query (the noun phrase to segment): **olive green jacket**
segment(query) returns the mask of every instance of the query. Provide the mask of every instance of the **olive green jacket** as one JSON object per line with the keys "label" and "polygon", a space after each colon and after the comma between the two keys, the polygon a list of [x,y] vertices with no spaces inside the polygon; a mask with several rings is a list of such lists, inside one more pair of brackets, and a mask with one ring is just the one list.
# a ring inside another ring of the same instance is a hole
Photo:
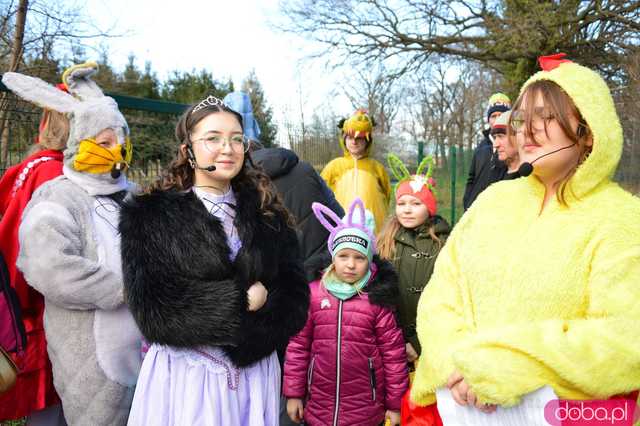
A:
{"label": "olive green jacket", "polygon": [[411,343],[419,355],[421,348],[416,333],[416,326],[417,306],[422,290],[427,284],[432,274],[436,258],[450,231],[449,224],[441,216],[435,216],[434,232],[441,242],[439,243],[430,237],[426,224],[414,229],[400,228],[395,237],[395,255],[393,259],[393,264],[399,276],[400,293],[399,318],[405,341]]}

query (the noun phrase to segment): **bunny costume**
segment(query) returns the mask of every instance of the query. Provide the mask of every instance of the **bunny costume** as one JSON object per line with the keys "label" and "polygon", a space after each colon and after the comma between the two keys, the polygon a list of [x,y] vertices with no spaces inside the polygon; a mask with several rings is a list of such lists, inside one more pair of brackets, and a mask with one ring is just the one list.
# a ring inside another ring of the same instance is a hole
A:
{"label": "bunny costume", "polygon": [[[112,98],[106,97],[90,77],[98,69],[94,63],[87,63],[72,67],[63,74],[63,80],[73,97],[38,79],[15,73],[4,73],[3,83],[19,96],[40,106],[68,114],[70,121],[70,135],[64,155],[63,175],[42,185],[34,194],[25,211],[19,231],[20,251],[17,262],[28,283],[42,293],[45,299],[45,329],[56,389],[60,395],[66,420],[71,425],[120,425],[126,423],[141,362],[141,335],[124,302],[118,228],[120,203],[130,186],[123,174],[115,178],[105,171],[124,157],[119,151],[130,150],[127,124]],[[99,147],[92,138],[105,129],[114,129],[118,139],[118,146],[111,150]],[[99,168],[96,163],[103,160],[107,162]]]}

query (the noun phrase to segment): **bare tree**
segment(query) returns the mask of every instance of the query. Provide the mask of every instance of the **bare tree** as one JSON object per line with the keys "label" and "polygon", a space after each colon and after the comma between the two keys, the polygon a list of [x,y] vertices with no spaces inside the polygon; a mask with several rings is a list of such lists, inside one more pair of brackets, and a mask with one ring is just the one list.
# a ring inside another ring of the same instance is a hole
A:
{"label": "bare tree", "polygon": [[355,109],[365,107],[376,122],[376,131],[379,133],[388,134],[391,130],[394,121],[399,111],[401,99],[401,94],[400,89],[403,84],[400,80],[389,75],[383,65],[374,66],[365,66],[361,69],[356,71],[354,78],[349,79],[345,86],[345,94],[348,98]]}
{"label": "bare tree", "polygon": [[455,144],[461,151],[465,149],[470,150],[479,137],[485,119],[484,115],[487,99],[497,83],[495,74],[485,71],[479,66],[456,67],[454,62],[437,61],[427,72],[416,77],[414,85],[408,88],[409,97],[407,107],[413,119],[406,123],[405,129],[416,139],[424,141],[428,149],[434,153],[437,160],[446,166],[448,148]]}
{"label": "bare tree", "polygon": [[582,63],[615,78],[623,71],[620,65],[629,49],[638,45],[640,37],[640,2],[613,0],[574,0],[556,1],[534,0],[292,0],[280,4],[285,22],[279,25],[280,29],[304,36],[323,45],[324,49],[318,55],[334,58],[337,64],[370,62],[382,62],[395,65],[394,72],[398,74],[417,71],[425,66],[432,57],[448,57],[480,62],[505,75],[512,95],[536,68],[536,57],[561,51]]}
{"label": "bare tree", "polygon": [[[65,54],[65,49],[70,51],[84,45],[86,40],[100,38],[116,37],[112,29],[101,30],[95,26],[90,18],[81,11],[85,9],[81,5],[59,0],[0,0],[0,71],[15,71],[19,70],[50,80],[58,74],[58,58]],[[10,145],[8,130],[9,114],[7,110],[9,95],[3,92],[0,101],[0,133],[1,137],[0,154],[0,164],[6,164]]]}

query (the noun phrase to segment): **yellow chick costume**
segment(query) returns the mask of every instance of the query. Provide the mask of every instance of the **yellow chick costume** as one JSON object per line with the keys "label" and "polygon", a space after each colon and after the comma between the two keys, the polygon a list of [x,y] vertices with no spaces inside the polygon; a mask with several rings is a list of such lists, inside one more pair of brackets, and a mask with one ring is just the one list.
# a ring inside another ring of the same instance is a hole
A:
{"label": "yellow chick costume", "polygon": [[[379,231],[383,224],[387,214],[391,193],[391,187],[389,177],[382,164],[369,156],[373,144],[372,137],[373,123],[367,113],[363,110],[357,110],[349,119],[345,120],[341,127],[342,131],[339,141],[344,153],[343,157],[337,158],[328,163],[320,174],[335,194],[337,200],[346,211],[356,197],[360,197],[366,208],[373,214],[376,225],[375,233]],[[367,146],[365,156],[358,160],[347,151],[344,138],[346,134],[355,137],[365,136],[367,140]]]}
{"label": "yellow chick costume", "polygon": [[[418,303],[417,331],[423,350],[411,394],[412,401],[420,405],[433,404],[435,389],[444,386],[453,370],[459,370],[481,401],[506,406],[516,405],[523,395],[549,384],[562,399],[600,399],[640,389],[640,205],[640,200],[610,181],[621,156],[623,135],[611,95],[604,81],[593,71],[574,63],[565,62],[551,70],[538,72],[525,83],[522,90],[535,81],[545,79],[557,83],[571,97],[593,132],[593,152],[569,181],[575,197],[567,190],[569,208],[560,205],[554,197],[540,214],[545,189],[535,176],[497,183],[485,190],[456,226],[437,260],[434,273]],[[495,253],[508,253],[508,257],[496,256]]]}

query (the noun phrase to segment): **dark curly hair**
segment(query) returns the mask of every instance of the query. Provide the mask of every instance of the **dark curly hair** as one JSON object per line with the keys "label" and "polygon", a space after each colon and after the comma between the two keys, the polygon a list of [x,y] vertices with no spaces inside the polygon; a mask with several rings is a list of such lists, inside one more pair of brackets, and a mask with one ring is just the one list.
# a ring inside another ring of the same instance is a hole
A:
{"label": "dark curly hair", "polygon": [[[194,127],[207,116],[214,113],[225,112],[232,114],[243,127],[242,116],[225,105],[221,104],[208,105],[193,112],[196,104],[189,107],[179,120],[176,126],[175,135],[179,144],[174,158],[163,172],[160,178],[150,187],[148,191],[185,191],[193,188],[195,172],[181,146],[191,144],[189,136]],[[236,192],[241,188],[249,188],[254,189],[259,193],[260,207],[264,214],[268,216],[282,216],[291,227],[295,226],[293,217],[284,206],[269,177],[260,169],[255,166],[248,151],[245,155],[242,167],[238,174],[231,181],[231,186]]]}

